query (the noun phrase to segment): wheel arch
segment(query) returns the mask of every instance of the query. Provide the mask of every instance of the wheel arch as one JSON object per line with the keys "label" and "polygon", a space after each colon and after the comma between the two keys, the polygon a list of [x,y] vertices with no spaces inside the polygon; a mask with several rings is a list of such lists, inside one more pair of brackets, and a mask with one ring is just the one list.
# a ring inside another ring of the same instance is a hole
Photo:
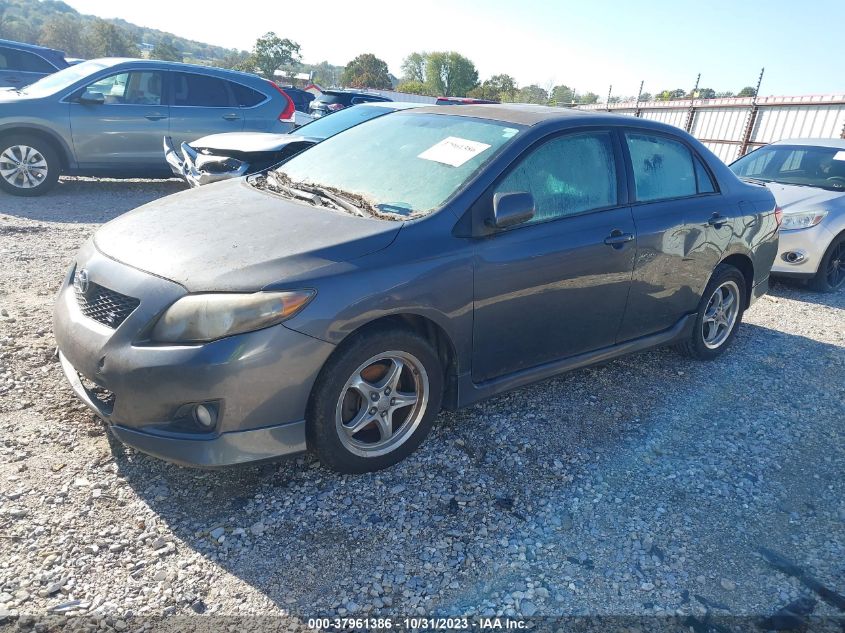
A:
{"label": "wheel arch", "polygon": [[754,283],[754,267],[753,262],[747,254],[739,253],[734,253],[727,256],[720,261],[718,265],[730,265],[738,269],[742,274],[745,280],[745,292],[743,309],[747,309],[750,305]]}
{"label": "wheel arch", "polygon": [[69,148],[63,139],[53,132],[40,127],[32,126],[22,126],[17,125],[0,128],[0,142],[7,137],[19,135],[34,137],[50,144],[56,151],[59,158],[62,171],[65,172],[70,169],[73,158]]}

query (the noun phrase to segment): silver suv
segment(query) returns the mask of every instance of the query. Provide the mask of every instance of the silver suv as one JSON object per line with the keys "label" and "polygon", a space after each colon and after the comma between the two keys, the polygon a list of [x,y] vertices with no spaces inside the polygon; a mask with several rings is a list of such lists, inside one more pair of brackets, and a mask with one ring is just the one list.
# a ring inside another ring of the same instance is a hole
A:
{"label": "silver suv", "polygon": [[126,177],[169,177],[171,173],[161,148],[161,137],[170,135],[176,143],[190,142],[208,134],[239,131],[286,132],[293,128],[294,103],[275,83],[250,74],[174,62],[127,59],[97,59],[71,66],[23,88],[0,91],[0,188],[15,195],[34,196],[48,191],[62,174]]}

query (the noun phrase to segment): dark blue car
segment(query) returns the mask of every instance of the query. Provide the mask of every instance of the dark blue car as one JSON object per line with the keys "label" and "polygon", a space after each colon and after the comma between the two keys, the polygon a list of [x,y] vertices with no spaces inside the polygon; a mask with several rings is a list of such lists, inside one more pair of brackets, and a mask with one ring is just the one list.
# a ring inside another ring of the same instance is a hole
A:
{"label": "dark blue car", "polygon": [[0,40],[0,87],[21,87],[32,83],[45,76],[69,66],[64,52],[53,49],[35,45],[4,40]]}

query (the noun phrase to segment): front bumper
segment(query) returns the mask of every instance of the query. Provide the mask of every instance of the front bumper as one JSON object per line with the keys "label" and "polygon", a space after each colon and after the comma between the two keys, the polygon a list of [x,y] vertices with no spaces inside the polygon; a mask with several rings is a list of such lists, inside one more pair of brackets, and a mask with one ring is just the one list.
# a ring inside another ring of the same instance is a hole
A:
{"label": "front bumper", "polygon": [[[187,292],[182,286],[118,263],[97,252],[90,241],[80,253],[78,266],[84,266],[92,282],[140,299],[138,307],[114,330],[82,314],[71,283],[72,271],[59,292],[54,310],[54,327],[62,369],[76,395],[109,425],[118,438],[144,452],[185,465],[212,467],[273,458],[305,450],[305,409],[315,378],[334,346],[280,325],[199,345],[156,345],[143,342],[143,335],[163,310]],[[211,431],[189,427],[182,412],[193,403],[214,403],[217,408],[216,423]]]}
{"label": "front bumper", "polygon": [[[825,225],[823,221],[812,228],[793,230],[781,230],[779,234],[779,245],[778,252],[772,267],[772,274],[778,276],[802,277],[807,278],[814,276],[817,272],[820,263],[828,247],[835,236]],[[792,263],[785,261],[784,256],[790,253],[799,253],[803,258],[800,262]]]}
{"label": "front bumper", "polygon": [[165,136],[163,143],[166,160],[174,175],[184,179],[192,188],[245,175],[250,167],[249,163],[231,157],[199,154],[193,147],[186,143],[181,143],[181,155],[175,148],[170,137]]}

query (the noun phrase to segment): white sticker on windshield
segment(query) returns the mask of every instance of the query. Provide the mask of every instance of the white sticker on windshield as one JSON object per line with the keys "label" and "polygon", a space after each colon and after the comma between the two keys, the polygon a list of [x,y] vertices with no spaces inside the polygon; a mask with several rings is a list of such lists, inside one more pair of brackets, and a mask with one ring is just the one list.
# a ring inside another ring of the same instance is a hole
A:
{"label": "white sticker on windshield", "polygon": [[839,151],[833,156],[833,160],[845,161],[845,151]]}
{"label": "white sticker on windshield", "polygon": [[447,137],[418,155],[418,158],[438,162],[456,167],[460,166],[476,156],[490,147],[488,144],[456,137]]}
{"label": "white sticker on windshield", "polygon": [[514,128],[504,128],[502,136],[506,139],[510,139],[511,138],[517,134],[519,130]]}

